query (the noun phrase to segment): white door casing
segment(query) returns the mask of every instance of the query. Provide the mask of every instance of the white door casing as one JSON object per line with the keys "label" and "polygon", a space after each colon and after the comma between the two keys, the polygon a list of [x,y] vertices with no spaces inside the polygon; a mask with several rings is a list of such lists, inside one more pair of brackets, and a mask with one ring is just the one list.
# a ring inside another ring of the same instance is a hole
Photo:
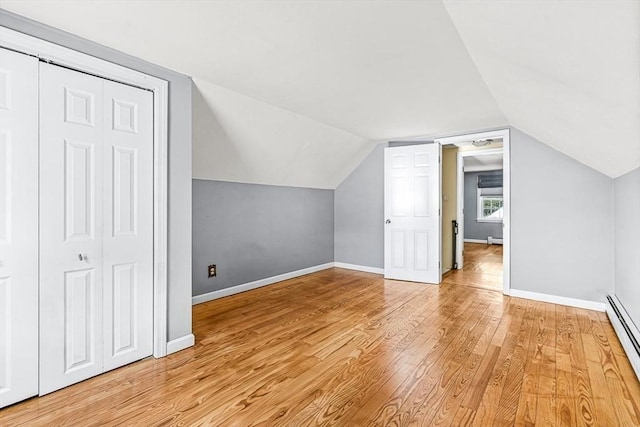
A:
{"label": "white door casing", "polygon": [[[510,175],[511,166],[510,157],[510,133],[509,129],[502,129],[498,130],[470,134],[466,134],[440,138],[435,140],[442,145],[463,143],[477,140],[490,138],[495,139],[501,139],[503,144],[502,148],[503,156],[503,197],[504,201],[503,214],[503,292],[506,296],[510,294],[510,255],[511,241],[510,226],[511,220]],[[459,233],[457,243],[457,259],[459,268],[463,268],[464,228],[464,214],[463,210],[464,184],[462,162],[463,155],[459,151],[458,156],[458,213]]]}
{"label": "white door casing", "polygon": [[37,267],[38,253],[38,163],[38,59],[0,48],[0,408],[38,394],[38,271]]}
{"label": "white door casing", "polygon": [[384,244],[385,249],[384,268],[384,278],[439,284],[441,280],[440,255],[440,145],[436,143],[385,148],[385,163],[384,200],[385,221]]}
{"label": "white door casing", "polygon": [[47,393],[149,355],[153,349],[153,208],[152,95],[142,90],[49,64],[40,64],[40,110],[41,124],[40,147],[40,296],[41,306],[40,329],[40,394]]}

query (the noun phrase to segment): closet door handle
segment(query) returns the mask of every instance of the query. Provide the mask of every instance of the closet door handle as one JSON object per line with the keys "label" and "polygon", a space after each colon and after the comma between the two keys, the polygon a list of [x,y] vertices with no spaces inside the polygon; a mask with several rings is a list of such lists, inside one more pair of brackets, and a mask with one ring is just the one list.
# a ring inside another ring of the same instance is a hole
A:
{"label": "closet door handle", "polygon": [[79,256],[78,257],[80,261],[82,261],[87,257],[84,257],[81,253],[77,255]]}

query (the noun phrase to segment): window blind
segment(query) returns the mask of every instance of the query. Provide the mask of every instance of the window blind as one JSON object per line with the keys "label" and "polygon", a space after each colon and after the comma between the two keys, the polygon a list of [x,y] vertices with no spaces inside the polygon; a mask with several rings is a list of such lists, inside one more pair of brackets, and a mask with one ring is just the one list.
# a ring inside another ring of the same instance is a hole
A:
{"label": "window blind", "polygon": [[501,172],[500,174],[488,175],[479,175],[477,184],[478,188],[499,188],[503,187],[503,175]]}

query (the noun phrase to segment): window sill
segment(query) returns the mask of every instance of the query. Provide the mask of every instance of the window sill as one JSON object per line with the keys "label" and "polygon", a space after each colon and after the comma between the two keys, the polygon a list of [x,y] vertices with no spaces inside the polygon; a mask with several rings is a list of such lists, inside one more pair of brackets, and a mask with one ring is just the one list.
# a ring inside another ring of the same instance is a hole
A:
{"label": "window sill", "polygon": [[488,223],[501,223],[504,221],[501,219],[491,219],[481,218],[477,218],[476,220],[477,222]]}

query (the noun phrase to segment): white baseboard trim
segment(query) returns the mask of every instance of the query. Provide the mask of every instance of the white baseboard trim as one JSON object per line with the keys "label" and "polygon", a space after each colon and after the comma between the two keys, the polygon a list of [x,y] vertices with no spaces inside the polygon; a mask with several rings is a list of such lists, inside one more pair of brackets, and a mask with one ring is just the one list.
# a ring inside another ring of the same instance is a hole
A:
{"label": "white baseboard trim", "polygon": [[334,267],[334,263],[330,262],[325,264],[314,266],[299,270],[282,274],[227,288],[192,297],[192,304],[194,305],[232,295],[261,287],[289,279],[305,275]]}
{"label": "white baseboard trim", "polygon": [[172,340],[167,343],[167,355],[174,353],[192,346],[195,344],[195,337],[192,333],[179,338]]}
{"label": "white baseboard trim", "polygon": [[489,236],[487,242],[489,244],[497,244],[502,245],[503,243],[503,238],[495,238],[491,236]]}
{"label": "white baseboard trim", "polygon": [[339,262],[335,262],[334,265],[335,267],[340,268],[365,272],[377,274],[384,274],[384,268],[379,268],[364,266],[345,263]]}
{"label": "white baseboard trim", "polygon": [[573,307],[586,309],[604,312],[606,308],[606,304],[601,302],[597,302],[553,295],[533,292],[520,290],[511,288],[509,293],[511,297],[515,297],[551,303]]}
{"label": "white baseboard trim", "polygon": [[488,244],[488,242],[487,240],[473,239],[463,239],[465,243],[475,243]]}
{"label": "white baseboard trim", "polygon": [[[621,321],[608,300],[606,307],[606,313],[630,362],[635,373],[640,381],[640,355],[636,350],[630,338]],[[640,332],[635,326],[635,325],[619,300],[615,295],[611,296],[618,311],[623,318],[630,332],[637,341],[640,337]]]}

